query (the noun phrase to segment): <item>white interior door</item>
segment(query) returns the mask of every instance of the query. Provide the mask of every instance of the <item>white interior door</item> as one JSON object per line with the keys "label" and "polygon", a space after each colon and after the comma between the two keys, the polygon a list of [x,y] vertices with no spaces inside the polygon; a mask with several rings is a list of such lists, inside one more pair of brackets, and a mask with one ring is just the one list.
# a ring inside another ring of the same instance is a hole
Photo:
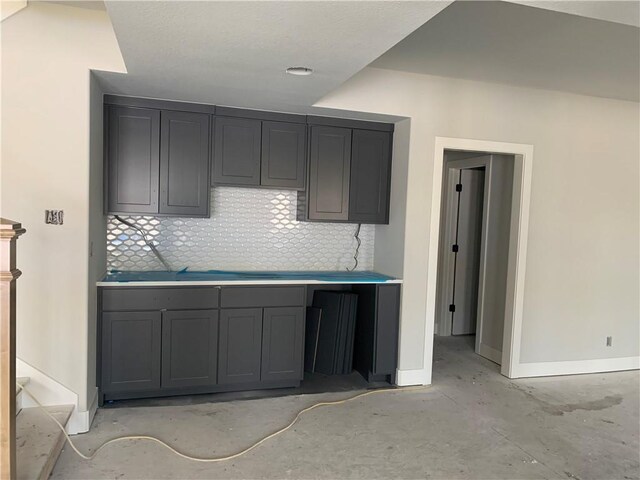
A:
{"label": "white interior door", "polygon": [[485,174],[483,169],[461,169],[459,183],[457,225],[455,244],[457,248],[455,255],[455,269],[453,290],[452,335],[459,335],[474,334],[476,329],[478,302],[479,271],[480,267]]}

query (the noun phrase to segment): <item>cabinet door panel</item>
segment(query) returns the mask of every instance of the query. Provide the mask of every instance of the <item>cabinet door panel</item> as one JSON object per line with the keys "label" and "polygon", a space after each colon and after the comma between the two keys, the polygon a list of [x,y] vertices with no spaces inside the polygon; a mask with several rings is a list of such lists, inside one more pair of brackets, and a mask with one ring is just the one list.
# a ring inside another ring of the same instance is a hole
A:
{"label": "cabinet door panel", "polygon": [[108,212],[139,213],[158,213],[159,155],[160,111],[149,109],[111,106],[108,111],[107,150],[108,177],[107,186],[108,191],[107,208]]}
{"label": "cabinet door panel", "polygon": [[160,387],[160,367],[161,321],[160,312],[110,312],[102,314],[102,391],[107,392],[127,392],[156,389]]}
{"label": "cabinet door panel", "polygon": [[215,121],[214,134],[214,150],[212,183],[226,185],[260,185],[261,120],[225,117],[217,117]]}
{"label": "cabinet door panel", "polygon": [[311,130],[310,159],[309,168],[308,219],[313,220],[334,220],[343,221],[348,220],[349,192],[351,152],[351,130],[344,128],[313,126]]}
{"label": "cabinet door panel", "polygon": [[215,385],[217,376],[218,332],[218,312],[214,310],[194,310],[190,311],[167,311],[162,313],[162,388],[184,387],[206,385]]}
{"label": "cabinet door panel", "polygon": [[302,378],[304,329],[304,307],[288,307],[286,308],[265,308],[263,319],[262,358],[261,375],[261,381],[292,380],[298,380]]}
{"label": "cabinet door panel", "polygon": [[375,353],[373,373],[378,374],[388,374],[395,375],[395,371],[397,367],[398,343],[400,299],[400,285],[378,285],[376,288],[376,312],[375,345],[374,344]]}
{"label": "cabinet door panel", "polygon": [[360,130],[353,130],[352,147],[350,189],[349,214],[349,221],[363,223],[388,223],[388,211],[391,158],[391,134],[387,132]]}
{"label": "cabinet door panel", "polygon": [[265,122],[262,125],[261,181],[261,185],[303,190],[305,186],[306,134],[306,125],[280,122]]}
{"label": "cabinet door panel", "polygon": [[160,213],[189,216],[205,216],[209,213],[209,115],[196,113],[183,112],[163,111],[161,116],[160,183]]}
{"label": "cabinet door panel", "polygon": [[262,309],[258,308],[250,309],[226,309],[220,311],[220,331],[218,380],[220,385],[256,382],[260,380],[261,347],[262,329]]}

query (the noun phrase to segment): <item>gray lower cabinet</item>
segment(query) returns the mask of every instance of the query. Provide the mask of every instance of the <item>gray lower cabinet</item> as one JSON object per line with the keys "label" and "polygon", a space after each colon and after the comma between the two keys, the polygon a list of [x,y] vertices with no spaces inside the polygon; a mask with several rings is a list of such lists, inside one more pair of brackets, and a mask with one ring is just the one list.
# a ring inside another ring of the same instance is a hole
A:
{"label": "gray lower cabinet", "polygon": [[263,314],[262,350],[261,381],[294,380],[302,379],[304,329],[304,309],[300,307],[283,307],[279,308],[265,308]]}
{"label": "gray lower cabinet", "polygon": [[261,367],[262,323],[262,308],[247,308],[245,309],[222,309],[220,313],[219,367],[218,372],[219,384],[225,384],[254,383],[260,381]]}
{"label": "gray lower cabinet", "polygon": [[102,314],[101,350],[102,354],[102,373],[101,390],[106,393],[113,392],[125,393],[139,391],[159,389],[161,382],[161,365],[160,361],[161,339],[161,313],[157,311],[145,311],[141,312],[106,312]]}
{"label": "gray lower cabinet", "polygon": [[209,115],[200,113],[164,111],[161,114],[160,182],[160,213],[181,216],[208,216],[210,191],[209,180]]}
{"label": "gray lower cabinet", "polygon": [[260,186],[277,187],[298,190],[304,190],[305,186],[306,142],[306,132],[307,128],[305,124],[270,121],[263,121],[262,127],[261,172]]}
{"label": "gray lower cabinet", "polygon": [[252,119],[229,117],[216,117],[214,129],[213,165],[211,181],[213,185],[235,185],[256,186],[260,185],[261,141],[261,121]]}
{"label": "gray lower cabinet", "polygon": [[159,179],[160,111],[151,109],[111,106],[106,109],[107,134],[106,139],[106,210],[113,213],[159,213],[158,195]]}
{"label": "gray lower cabinet", "polygon": [[218,320],[219,312],[215,310],[187,310],[183,311],[162,311],[162,374],[161,383],[163,388],[189,387],[194,386],[215,385],[217,380],[218,336]]}
{"label": "gray lower cabinet", "polygon": [[260,388],[289,387],[298,386],[303,374],[303,352],[306,292],[304,286],[197,287],[115,287],[98,289],[101,308],[98,345],[98,377],[100,381],[100,401],[194,393],[205,393]]}
{"label": "gray lower cabinet", "polygon": [[358,294],[358,304],[355,336],[353,366],[358,371],[369,381],[389,381],[394,384],[397,366],[400,304],[400,285],[395,284],[387,285],[363,285],[353,285],[352,290]]}

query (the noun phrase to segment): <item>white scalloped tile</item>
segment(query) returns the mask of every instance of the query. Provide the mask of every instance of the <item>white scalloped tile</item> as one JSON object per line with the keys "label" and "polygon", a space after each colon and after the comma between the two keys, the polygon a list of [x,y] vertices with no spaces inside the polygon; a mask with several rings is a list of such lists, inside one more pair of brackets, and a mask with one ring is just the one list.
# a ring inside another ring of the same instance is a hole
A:
{"label": "white scalloped tile", "polygon": [[[144,231],[173,269],[210,270],[342,270],[353,267],[356,242],[354,235],[357,226],[352,224],[298,222],[296,218],[297,192],[289,191],[227,187],[217,187],[212,190],[212,215],[209,219],[142,216],[127,216],[123,218],[134,222]],[[164,269],[140,235],[131,228],[119,223],[112,215],[107,218],[107,261],[109,269],[145,271]],[[362,243],[359,254],[358,270],[373,270],[375,227],[371,225],[362,225],[360,236]]]}

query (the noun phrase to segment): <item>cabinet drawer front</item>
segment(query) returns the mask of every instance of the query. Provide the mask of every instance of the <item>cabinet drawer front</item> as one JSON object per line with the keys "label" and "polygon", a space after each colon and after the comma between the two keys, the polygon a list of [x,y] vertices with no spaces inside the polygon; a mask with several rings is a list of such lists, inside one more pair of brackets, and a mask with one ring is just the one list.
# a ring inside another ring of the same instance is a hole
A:
{"label": "cabinet drawer front", "polygon": [[305,286],[296,286],[294,287],[230,287],[222,288],[221,295],[221,306],[224,308],[248,308],[257,307],[261,308],[266,307],[303,306],[305,303]]}
{"label": "cabinet drawer front", "polygon": [[208,309],[217,308],[219,304],[219,289],[215,287],[167,288],[149,288],[134,287],[130,288],[107,288],[102,290],[102,311],[144,310],[156,310],[167,309],[172,310],[185,309]]}

